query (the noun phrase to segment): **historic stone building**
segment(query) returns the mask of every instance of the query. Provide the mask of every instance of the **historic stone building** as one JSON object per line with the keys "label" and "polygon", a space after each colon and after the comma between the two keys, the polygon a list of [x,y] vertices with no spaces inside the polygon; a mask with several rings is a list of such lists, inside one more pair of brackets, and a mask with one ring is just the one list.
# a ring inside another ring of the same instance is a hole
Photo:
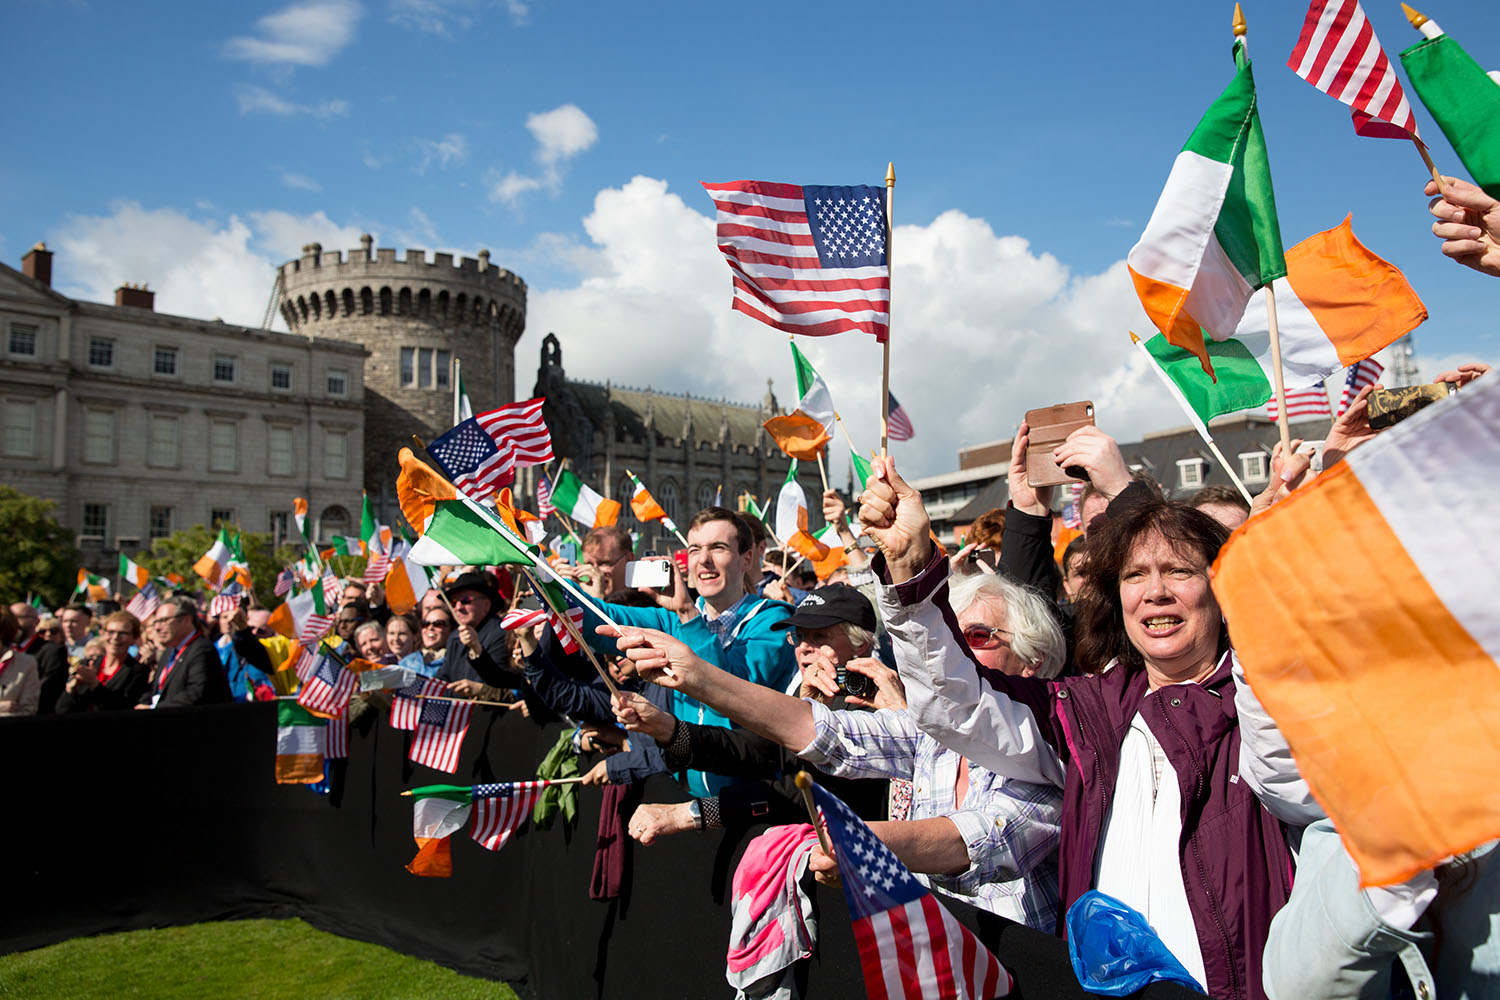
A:
{"label": "historic stone building", "polygon": [[[721,487],[724,505],[734,507],[740,494],[751,493],[761,502],[774,501],[786,477],[789,462],[760,425],[780,411],[769,384],[760,404],[745,404],[567,378],[559,338],[550,332],[543,341],[533,396],[545,397],[544,413],[558,458],[568,457],[572,468],[596,489],[626,504],[620,524],[644,535],[642,547],[665,551],[681,546],[656,521],[642,526],[630,513],[628,500],[633,490],[626,470],[638,475],[671,518],[683,528],[696,511],[712,504]],[[816,465],[801,463],[798,479],[807,495],[811,528],[821,527],[821,478]],[[517,488],[532,496],[536,470],[527,470]]]}
{"label": "historic stone building", "polygon": [[398,452],[415,434],[427,442],[453,425],[453,363],[461,362],[462,378],[476,413],[514,400],[514,348],[525,327],[527,287],[516,274],[490,263],[489,250],[455,262],[451,254],[408,249],[400,261],[394,248],[374,248],[368,234],[346,255],[308,243],[299,259],[282,264],[277,281],[277,307],[292,332],[358,344],[370,353],[365,369],[364,484],[390,523],[395,516],[394,490]]}
{"label": "historic stone building", "polygon": [[308,498],[314,526],[323,538],[357,529],[363,464],[365,351],[360,345],[155,312],[154,291],[126,284],[116,291],[114,305],[72,300],[51,288],[53,254],[39,244],[24,256],[21,271],[0,264],[0,418],[0,482],[58,503],[57,519],[75,534],[87,567],[114,575],[120,551],[130,555],[180,528],[224,520],[256,532],[285,532],[294,496]]}

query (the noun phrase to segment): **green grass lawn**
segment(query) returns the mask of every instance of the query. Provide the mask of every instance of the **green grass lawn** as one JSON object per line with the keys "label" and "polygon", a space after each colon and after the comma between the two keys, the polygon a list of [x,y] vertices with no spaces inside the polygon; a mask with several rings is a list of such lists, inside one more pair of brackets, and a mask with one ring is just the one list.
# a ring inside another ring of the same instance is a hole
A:
{"label": "green grass lawn", "polygon": [[379,946],[332,936],[296,919],[230,921],[75,939],[32,951],[0,957],[0,997],[53,998],[123,997],[282,1000],[320,1000],[324,998],[379,998],[516,1000],[514,992],[504,984],[465,976],[431,962],[408,957]]}

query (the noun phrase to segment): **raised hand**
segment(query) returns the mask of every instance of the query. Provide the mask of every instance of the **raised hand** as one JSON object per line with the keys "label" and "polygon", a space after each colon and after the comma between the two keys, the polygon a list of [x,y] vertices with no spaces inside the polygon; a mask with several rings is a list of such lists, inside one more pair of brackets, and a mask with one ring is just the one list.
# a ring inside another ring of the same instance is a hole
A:
{"label": "raised hand", "polygon": [[877,659],[870,657],[862,657],[849,660],[844,664],[846,671],[861,674],[872,679],[876,687],[874,698],[866,699],[851,695],[846,697],[846,704],[863,708],[903,710],[907,708],[904,687],[896,671],[890,669]]}
{"label": "raised hand", "polygon": [[1373,439],[1380,432],[1369,425],[1368,400],[1372,392],[1384,387],[1380,383],[1362,388],[1355,396],[1347,410],[1335,420],[1325,441],[1323,452],[1323,470],[1330,469],[1344,458],[1355,448]]}
{"label": "raised hand", "polygon": [[1115,440],[1096,426],[1086,425],[1073,430],[1063,443],[1054,450],[1054,459],[1060,467],[1082,466],[1095,488],[1110,498],[1115,497],[1130,484],[1131,474]]}
{"label": "raised hand", "polygon": [[1276,445],[1272,454],[1269,484],[1252,501],[1251,517],[1261,513],[1288,496],[1303,483],[1310,468],[1310,457],[1298,451],[1303,443],[1301,439],[1292,439],[1292,455],[1288,459],[1283,452],[1279,441]]}
{"label": "raised hand", "polygon": [[1427,181],[1426,194],[1435,196],[1430,204],[1430,213],[1439,220],[1432,225],[1433,234],[1443,240],[1442,253],[1463,265],[1492,276],[1500,277],[1500,202],[1470,182],[1452,177],[1444,176],[1445,195],[1440,195],[1437,182]]}
{"label": "raised hand", "polygon": [[665,745],[671,741],[677,722],[676,716],[659,709],[646,698],[638,693],[622,691],[612,697],[612,707],[618,724],[627,731],[641,732],[651,737],[659,744]]}
{"label": "raised hand", "polygon": [[860,519],[868,534],[874,539],[884,553],[893,582],[901,583],[916,575],[926,564],[931,555],[930,522],[919,493],[902,479],[888,454],[874,458],[872,472],[860,499]]}
{"label": "raised hand", "polygon": [[1029,446],[1029,424],[1023,420],[1012,443],[1012,450],[1007,479],[1011,504],[1019,511],[1037,516],[1047,516],[1055,489],[1051,486],[1031,487],[1027,477],[1027,450]]}

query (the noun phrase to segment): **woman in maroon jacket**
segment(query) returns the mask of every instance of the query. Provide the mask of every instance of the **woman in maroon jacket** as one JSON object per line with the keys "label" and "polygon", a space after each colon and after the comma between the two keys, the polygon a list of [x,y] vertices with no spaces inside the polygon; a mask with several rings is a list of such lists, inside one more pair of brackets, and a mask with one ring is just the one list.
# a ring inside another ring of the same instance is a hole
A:
{"label": "woman in maroon jacket", "polygon": [[1241,731],[1228,637],[1209,583],[1209,568],[1228,532],[1202,512],[1155,497],[1144,486],[1125,487],[1090,533],[1085,598],[1079,607],[1077,662],[1086,675],[1048,682],[985,671],[964,645],[962,626],[947,602],[947,561],[934,551],[920,497],[881,459],[862,497],[861,520],[883,549],[881,603],[917,725],[944,745],[999,774],[1063,787],[1064,801],[1059,859],[1061,904],[1066,908],[1088,889],[1099,889],[1142,912],[1177,958],[1214,997],[1262,998],[1261,961],[1270,922],[1290,891],[1291,860],[1284,829],[1240,776]]}

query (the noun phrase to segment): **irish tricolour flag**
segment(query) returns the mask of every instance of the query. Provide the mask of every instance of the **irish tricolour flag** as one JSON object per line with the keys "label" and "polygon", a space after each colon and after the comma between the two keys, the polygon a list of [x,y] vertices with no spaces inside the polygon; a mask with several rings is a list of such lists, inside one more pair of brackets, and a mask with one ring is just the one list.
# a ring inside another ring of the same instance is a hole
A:
{"label": "irish tricolour flag", "polygon": [[557,475],[551,499],[553,504],[560,513],[583,525],[593,528],[614,525],[621,511],[621,505],[616,501],[605,498],[590,488],[577,476],[567,469],[561,469]]}
{"label": "irish tricolour flag", "polygon": [[[1290,391],[1315,387],[1335,372],[1366,359],[1423,322],[1428,313],[1401,271],[1367,249],[1354,235],[1348,217],[1339,226],[1312,236],[1286,251],[1287,276],[1275,281],[1285,388]],[[1161,333],[1140,344],[1203,435],[1212,417],[1262,406],[1272,397],[1274,380],[1263,290],[1255,293],[1232,337],[1204,343],[1216,377],[1205,375],[1198,356],[1174,345]]]}
{"label": "irish tricolour flag", "polygon": [[1153,323],[1170,343],[1196,355],[1205,373],[1215,370],[1205,341],[1221,341],[1233,335],[1255,290],[1286,273],[1266,148],[1257,111],[1255,85],[1242,39],[1235,42],[1236,76],[1208,110],[1177,157],[1162,194],[1139,242],[1126,258],[1139,297]]}

